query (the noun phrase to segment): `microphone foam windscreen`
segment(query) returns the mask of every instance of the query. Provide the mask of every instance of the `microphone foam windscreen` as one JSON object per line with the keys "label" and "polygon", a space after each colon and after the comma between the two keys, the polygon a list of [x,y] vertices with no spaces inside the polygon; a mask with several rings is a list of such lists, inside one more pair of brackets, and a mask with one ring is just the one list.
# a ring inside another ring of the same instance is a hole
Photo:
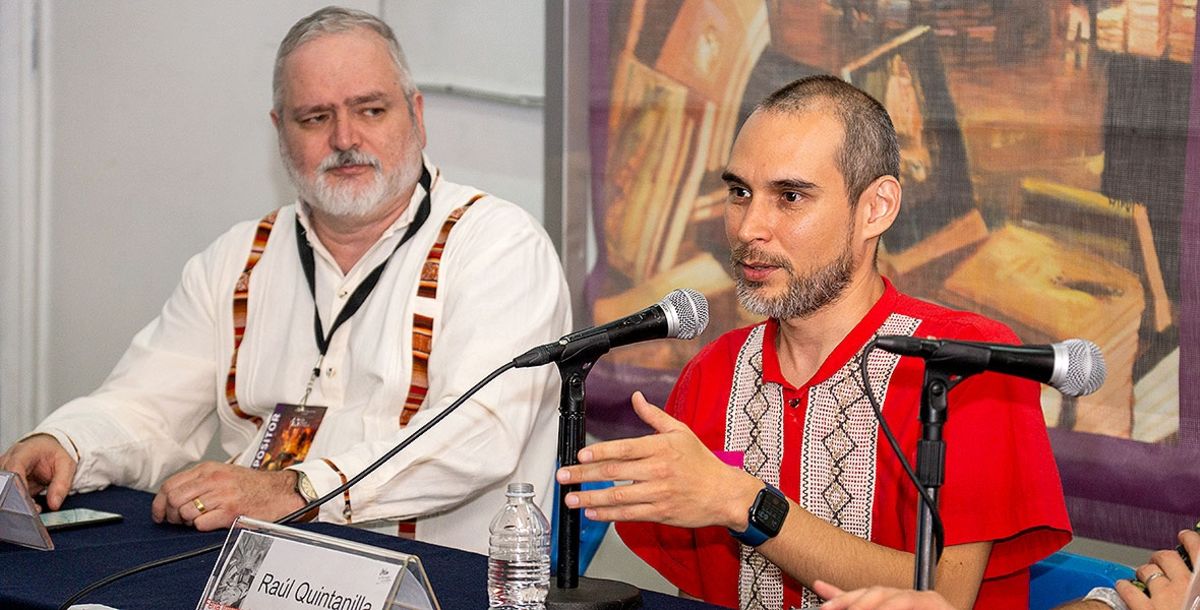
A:
{"label": "microphone foam windscreen", "polygon": [[660,303],[665,310],[674,311],[677,316],[678,324],[677,331],[672,335],[676,338],[688,340],[694,338],[704,331],[709,321],[708,303],[704,296],[696,290],[686,289],[676,289],[664,297]]}
{"label": "microphone foam windscreen", "polygon": [[1100,349],[1095,343],[1081,339],[1070,339],[1063,342],[1068,351],[1068,366],[1066,377],[1058,389],[1064,394],[1071,396],[1083,396],[1093,393],[1103,385],[1107,374],[1106,365]]}

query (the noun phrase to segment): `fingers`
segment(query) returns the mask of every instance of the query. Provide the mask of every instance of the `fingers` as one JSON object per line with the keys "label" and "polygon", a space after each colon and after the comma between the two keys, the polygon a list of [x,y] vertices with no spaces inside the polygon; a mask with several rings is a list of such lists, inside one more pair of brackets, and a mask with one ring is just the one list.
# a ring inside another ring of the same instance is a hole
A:
{"label": "fingers", "polygon": [[159,523],[165,522],[175,524],[192,525],[203,513],[219,507],[219,491],[221,487],[209,471],[212,468],[203,463],[190,469],[182,471],[168,478],[161,486],[152,503],[152,518]]}
{"label": "fingers", "polygon": [[1190,557],[1193,568],[1198,566],[1198,559],[1200,559],[1200,534],[1193,530],[1184,530],[1179,533],[1178,538],[1180,542]]}
{"label": "fingers", "polygon": [[59,510],[65,498],[70,491],[77,466],[76,462],[63,451],[54,453],[52,458],[53,462],[51,478],[47,489],[46,500],[49,510]]}
{"label": "fingers", "polygon": [[644,515],[643,509],[629,510],[613,510],[617,508],[623,509],[643,505],[648,506],[662,495],[654,483],[647,482],[615,486],[595,490],[570,492],[564,500],[568,508],[581,508],[588,509],[587,516],[599,520],[623,520],[618,518],[605,518],[605,514],[609,516],[630,514]]}
{"label": "fingers", "polygon": [[639,390],[633,394],[631,401],[635,412],[640,418],[657,432],[664,433],[684,428],[683,424],[673,418],[662,409],[648,402]]}
{"label": "fingers", "polygon": [[840,588],[818,579],[813,582],[812,589],[819,597],[826,599],[831,599],[844,593]]}
{"label": "fingers", "polygon": [[1116,591],[1122,600],[1130,610],[1154,610],[1150,598],[1140,589],[1135,586],[1128,580],[1118,580],[1115,586]]}
{"label": "fingers", "polygon": [[[1154,568],[1174,580],[1181,580],[1185,581],[1190,578],[1191,574],[1179,553],[1172,548],[1155,551],[1151,556],[1150,563]],[[1149,584],[1145,579],[1142,582]]]}
{"label": "fingers", "polygon": [[821,610],[843,610],[854,608],[870,607],[862,604],[869,603],[872,593],[872,589],[859,589],[836,595],[824,603],[820,607]]}
{"label": "fingers", "polygon": [[198,531],[211,531],[230,527],[236,519],[238,515],[221,507],[213,509],[209,509],[193,518],[190,524],[195,527]]}
{"label": "fingers", "polygon": [[952,610],[951,606],[938,593],[931,591],[917,591],[876,586],[850,591],[844,593],[827,583],[816,581],[813,586],[813,590],[823,597],[830,599],[820,606],[820,610]]}
{"label": "fingers", "polygon": [[1139,581],[1145,585],[1147,591],[1152,598],[1158,593],[1160,598],[1163,590],[1172,586],[1174,581],[1185,582],[1190,575],[1178,554],[1173,550],[1161,550],[1151,554],[1151,561],[1138,567],[1135,571]]}
{"label": "fingers", "polygon": [[637,480],[645,474],[640,466],[630,466],[636,461],[659,454],[662,450],[662,439],[656,435],[639,438],[600,442],[584,448],[577,454],[580,464],[561,468],[555,475],[560,484],[574,484],[599,481]]}

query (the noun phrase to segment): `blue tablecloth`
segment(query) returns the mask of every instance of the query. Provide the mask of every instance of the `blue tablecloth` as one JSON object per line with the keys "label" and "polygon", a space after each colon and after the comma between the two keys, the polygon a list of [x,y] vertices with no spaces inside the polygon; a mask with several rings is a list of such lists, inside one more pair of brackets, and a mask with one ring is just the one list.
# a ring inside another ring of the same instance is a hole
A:
{"label": "blue tablecloth", "polygon": [[[188,527],[152,523],[150,516],[151,494],[123,488],[110,488],[103,491],[68,497],[63,508],[84,507],[123,514],[123,522],[54,532],[55,551],[37,551],[0,542],[0,609],[56,608],[67,598],[96,580],[144,562],[223,542],[227,531],[200,533]],[[304,529],[416,555],[421,560],[443,610],[487,609],[486,582],[486,556],[332,524],[313,523],[299,526]],[[218,557],[214,552],[128,577],[88,595],[82,603],[97,603],[123,609],[194,609]],[[709,605],[651,592],[642,592],[645,608],[691,610],[717,608]]]}

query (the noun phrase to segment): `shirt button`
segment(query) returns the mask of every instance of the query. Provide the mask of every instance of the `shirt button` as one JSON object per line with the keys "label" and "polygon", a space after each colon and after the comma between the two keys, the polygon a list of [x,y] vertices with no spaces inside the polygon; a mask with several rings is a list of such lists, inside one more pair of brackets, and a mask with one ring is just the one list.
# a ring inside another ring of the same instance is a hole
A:
{"label": "shirt button", "polygon": [[337,295],[338,297],[343,299],[347,297],[349,293],[348,291],[343,289],[344,290],[339,291]]}
{"label": "shirt button", "polygon": [[793,398],[789,400],[789,406],[792,408],[797,408],[800,404],[800,399],[798,398]]}
{"label": "shirt button", "polygon": [[326,371],[327,376],[331,378],[336,377],[336,373],[337,373],[336,369],[333,367],[329,367]]}

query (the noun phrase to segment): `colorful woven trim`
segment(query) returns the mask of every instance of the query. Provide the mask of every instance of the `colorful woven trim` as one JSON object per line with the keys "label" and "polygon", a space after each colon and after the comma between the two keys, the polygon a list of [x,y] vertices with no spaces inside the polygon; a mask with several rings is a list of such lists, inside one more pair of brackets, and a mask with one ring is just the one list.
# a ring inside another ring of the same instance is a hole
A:
{"label": "colorful woven trim", "polygon": [[[353,523],[352,516],[352,507],[349,487],[343,493],[344,506],[343,509],[343,516],[347,524]],[[330,460],[325,457],[320,459],[333,470],[340,478],[341,484],[345,484],[348,480],[344,473]]]}
{"label": "colorful woven trim", "polygon": [[[433,340],[433,318],[414,313],[413,322],[412,347],[413,357],[410,386],[399,421],[400,428],[405,427],[423,404],[428,390],[428,362]],[[441,258],[451,230],[470,207],[485,195],[480,193],[472,197],[467,203],[453,211],[444,222],[435,243],[430,249],[423,265],[417,293],[418,297],[435,299],[437,294]]]}
{"label": "colorful woven trim", "polygon": [[246,326],[251,273],[261,258],[269,238],[279,210],[277,209],[262,218],[258,225],[245,267],[235,286],[232,311],[234,335],[234,345],[226,385],[226,399],[232,411],[240,418],[252,421],[258,427],[262,425],[262,418],[243,412],[240,408],[236,395],[237,358],[244,335]]}

